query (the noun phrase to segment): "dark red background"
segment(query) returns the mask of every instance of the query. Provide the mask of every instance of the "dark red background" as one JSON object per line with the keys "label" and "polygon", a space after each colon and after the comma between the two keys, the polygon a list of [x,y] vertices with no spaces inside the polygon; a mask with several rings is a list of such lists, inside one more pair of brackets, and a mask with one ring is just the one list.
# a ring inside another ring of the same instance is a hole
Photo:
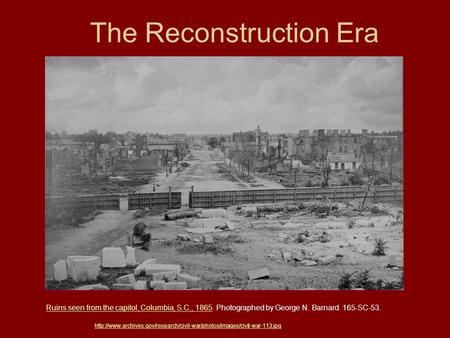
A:
{"label": "dark red background", "polygon": [[[402,336],[406,334],[433,335],[445,321],[448,263],[441,249],[448,234],[444,188],[448,185],[445,175],[447,155],[444,133],[447,104],[442,103],[448,90],[447,42],[444,9],[438,2],[426,1],[419,6],[378,0],[374,1],[276,1],[253,4],[242,1],[190,2],[125,1],[115,4],[110,1],[43,1],[10,5],[3,9],[2,33],[3,85],[3,124],[4,146],[2,159],[3,193],[3,282],[2,295],[3,329],[47,336],[78,337],[124,335],[191,335],[209,337],[213,335],[278,336],[360,336],[365,337]],[[405,292],[284,291],[208,292],[61,292],[44,290],[44,143],[45,117],[44,56],[90,56],[130,55],[136,56],[169,55],[243,55],[300,56],[311,55],[342,56],[373,55],[404,56],[405,204]],[[332,32],[340,21],[353,21],[357,26],[378,27],[379,43],[374,45],[358,44],[337,44],[332,34],[329,44],[214,45],[210,44],[146,44],[143,39],[146,21],[160,21],[167,26],[239,26],[241,22],[256,26],[277,26],[296,21],[306,26],[326,26]],[[382,311],[375,313],[255,313],[243,314],[229,313],[195,314],[45,313],[45,304],[161,304],[165,303],[286,304],[331,304],[336,303],[381,303]],[[281,322],[285,328],[281,331],[102,331],[93,329],[93,322],[241,322],[262,321]],[[119,26],[134,26],[142,38],[133,44],[95,44],[94,28],[88,25],[90,21],[110,21]]]}

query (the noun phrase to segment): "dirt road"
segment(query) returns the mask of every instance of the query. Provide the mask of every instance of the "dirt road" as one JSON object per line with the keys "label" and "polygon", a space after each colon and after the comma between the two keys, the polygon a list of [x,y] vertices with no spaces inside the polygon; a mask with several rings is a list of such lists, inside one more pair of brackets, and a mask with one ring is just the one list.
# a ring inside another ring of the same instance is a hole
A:
{"label": "dirt road", "polygon": [[85,224],[81,227],[74,227],[68,226],[50,229],[46,229],[46,244],[45,251],[46,273],[46,278],[51,278],[53,270],[53,264],[60,259],[64,259],[70,255],[100,255],[102,247],[114,245],[114,243],[121,245],[126,243],[126,235],[133,225],[132,213],[127,211],[105,211],[93,220]]}
{"label": "dirt road", "polygon": [[[155,191],[168,191],[170,185],[172,191],[182,192],[182,205],[188,205],[188,194],[192,187],[197,191],[229,190],[256,189],[284,188],[282,185],[262,178],[257,178],[256,182],[259,186],[255,188],[239,179],[234,175],[230,173],[222,153],[218,151],[200,150],[191,152],[191,159],[186,162],[190,165],[182,171],[173,173],[166,177],[164,172],[156,177],[156,182],[157,186]],[[153,183],[142,186],[141,192],[153,192]]]}

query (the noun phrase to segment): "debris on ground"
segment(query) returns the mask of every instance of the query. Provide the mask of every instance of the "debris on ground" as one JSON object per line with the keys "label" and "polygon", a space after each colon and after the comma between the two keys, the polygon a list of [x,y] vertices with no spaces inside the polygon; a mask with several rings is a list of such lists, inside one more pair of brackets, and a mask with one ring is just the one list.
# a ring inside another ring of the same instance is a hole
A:
{"label": "debris on ground", "polygon": [[[94,256],[72,256],[51,262],[53,273],[46,285],[53,289],[102,290],[190,290],[205,289],[228,290],[287,289],[304,289],[311,286],[315,289],[338,289],[339,274],[349,268],[370,268],[376,278],[384,281],[382,287],[388,289],[391,281],[403,272],[403,211],[401,207],[388,204],[367,202],[362,209],[358,200],[340,203],[319,197],[303,203],[282,202],[234,206],[227,208],[170,210],[164,213],[165,221],[161,220],[162,213],[141,220],[135,224],[135,216],[146,214],[146,210],[129,212],[127,216],[130,221],[126,226],[123,237],[110,242],[107,246],[96,249],[100,251],[99,257],[94,255],[99,251],[90,251]],[[374,244],[378,237],[388,241],[384,256],[373,256]],[[148,254],[135,248],[145,248],[145,242],[149,243],[154,235]],[[238,262],[231,269],[228,265],[230,260]],[[366,289],[355,284],[350,289]],[[162,264],[167,257],[174,257],[166,264]],[[127,247],[125,234],[130,235]],[[153,224],[151,233],[147,224]]]}

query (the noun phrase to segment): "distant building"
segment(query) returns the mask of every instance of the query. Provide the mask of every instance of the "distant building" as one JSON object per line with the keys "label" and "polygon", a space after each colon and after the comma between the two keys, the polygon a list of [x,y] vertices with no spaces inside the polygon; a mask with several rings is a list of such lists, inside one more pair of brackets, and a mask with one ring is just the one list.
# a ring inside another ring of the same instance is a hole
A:
{"label": "distant building", "polygon": [[360,160],[353,155],[351,154],[337,154],[329,153],[327,157],[327,160],[330,166],[331,170],[337,171],[338,170],[358,170],[361,164]]}

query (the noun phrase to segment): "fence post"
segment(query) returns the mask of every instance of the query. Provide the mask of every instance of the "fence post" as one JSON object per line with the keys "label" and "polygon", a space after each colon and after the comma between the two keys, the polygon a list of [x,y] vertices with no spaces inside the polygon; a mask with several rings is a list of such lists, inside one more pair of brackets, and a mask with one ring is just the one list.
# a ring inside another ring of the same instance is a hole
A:
{"label": "fence post", "polygon": [[334,190],[334,202],[338,201],[337,200],[337,192],[338,191]]}
{"label": "fence post", "polygon": [[169,209],[172,209],[172,204],[171,201],[172,203],[171,199],[172,195],[171,197],[171,186],[169,186]]}
{"label": "fence post", "polygon": [[275,205],[276,201],[276,194],[274,190],[273,192],[273,202]]}
{"label": "fence post", "polygon": [[376,203],[377,203],[376,192],[375,188],[374,190],[373,188],[373,202]]}
{"label": "fence post", "polygon": [[235,190],[232,194],[232,205],[236,205],[236,193]]}
{"label": "fence post", "polygon": [[193,206],[194,204],[194,187],[192,184],[191,189],[189,196],[189,207],[191,208],[195,207]]}
{"label": "fence post", "polygon": [[294,201],[296,204],[297,198],[297,191],[295,188],[294,193]]}
{"label": "fence post", "polygon": [[355,200],[357,196],[356,189],[356,188],[353,189],[354,198]]}
{"label": "fence post", "polygon": [[211,195],[211,207],[214,208],[214,201],[215,203],[214,198],[214,192],[212,192]]}

